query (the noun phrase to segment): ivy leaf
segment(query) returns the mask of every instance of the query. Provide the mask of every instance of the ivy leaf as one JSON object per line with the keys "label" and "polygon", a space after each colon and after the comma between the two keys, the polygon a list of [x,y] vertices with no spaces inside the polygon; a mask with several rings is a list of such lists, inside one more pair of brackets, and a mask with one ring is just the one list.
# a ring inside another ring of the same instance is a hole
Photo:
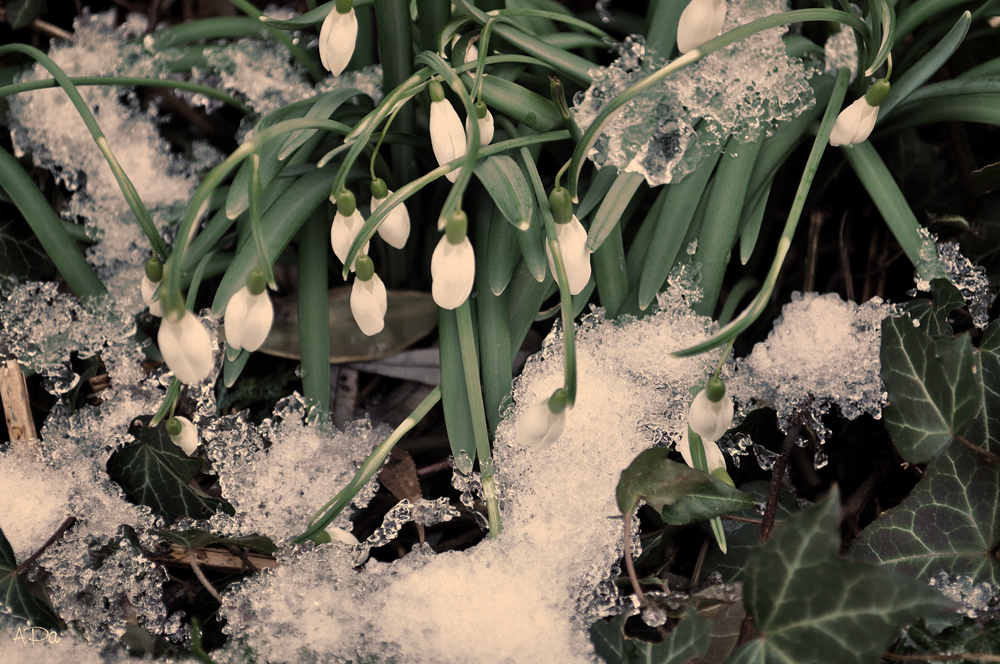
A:
{"label": "ivy leaf", "polygon": [[969,335],[964,335],[953,340],[935,340],[926,333],[914,327],[910,319],[894,318],[883,322],[881,353],[882,375],[890,400],[884,411],[886,425],[897,448],[904,459],[913,463],[927,462],[941,454],[956,436],[961,435],[979,411],[983,396],[982,383],[975,377],[976,359]]}
{"label": "ivy leaf", "polygon": [[38,280],[50,278],[54,273],[54,266],[34,235],[25,223],[12,217],[0,222],[0,276],[14,276],[24,280]]}
{"label": "ivy leaf", "polygon": [[750,557],[744,583],[744,603],[762,633],[762,637],[742,647],[731,660],[731,664],[794,662],[798,664],[869,664],[874,662],[897,637],[901,628],[921,615],[946,609],[951,604],[946,598],[923,583],[888,570],[839,557],[840,538],[838,525],[839,495],[836,488],[826,500],[786,521],[776,528],[771,539]]}
{"label": "ivy leaf", "polygon": [[608,664],[682,664],[704,653],[710,645],[713,624],[690,609],[685,617],[681,620],[663,643],[656,645],[628,638],[622,633],[627,614],[622,614],[610,622],[598,621],[590,626],[590,635],[596,652]]}
{"label": "ivy leaf", "polygon": [[653,508],[659,510],[702,488],[706,488],[715,483],[731,489],[731,487],[705,473],[668,459],[670,451],[666,448],[658,447],[643,451],[622,471],[616,491],[616,498],[619,508],[623,514],[632,512],[642,499]]}
{"label": "ivy leaf", "polygon": [[946,320],[951,311],[965,307],[966,303],[960,291],[947,279],[934,279],[931,283],[932,299],[920,298],[909,303],[905,308],[912,318],[920,322],[920,328],[933,337],[952,337],[954,330]]}
{"label": "ivy leaf", "polygon": [[671,525],[683,525],[754,507],[754,501],[745,493],[713,477],[711,483],[702,485],[689,494],[682,497],[671,505],[664,506],[661,512],[662,520]]}
{"label": "ivy leaf", "polygon": [[107,464],[109,476],[121,486],[130,500],[149,507],[169,523],[180,517],[206,519],[220,509],[232,514],[234,509],[226,502],[206,495],[191,484],[191,480],[198,474],[202,465],[202,459],[189,457],[171,441],[165,426],[149,427],[150,416],[143,416],[133,421],[128,431],[138,442],[126,446],[112,455]]}
{"label": "ivy leaf", "polygon": [[854,558],[878,563],[912,578],[925,579],[944,566],[950,574],[970,575],[977,582],[1000,583],[1000,567],[994,554],[1000,541],[1000,465],[983,463],[975,452],[960,446],[953,446],[930,465],[925,476],[901,504],[889,510],[862,532],[852,545],[851,553]]}
{"label": "ivy leaf", "polygon": [[17,563],[13,550],[1,529],[0,532],[0,604],[8,608],[13,616],[30,622],[32,626],[37,626],[52,631],[58,630],[60,626],[60,619],[50,607],[31,594],[27,584],[21,576],[16,573]]}
{"label": "ivy leaf", "polygon": [[1000,324],[995,323],[988,328],[981,343],[976,374],[977,378],[982,382],[983,392],[983,405],[964,437],[971,442],[994,452],[1000,451]]}
{"label": "ivy leaf", "polygon": [[197,529],[189,529],[182,531],[154,530],[153,533],[169,541],[189,549],[196,549],[208,546],[236,546],[259,553],[272,554],[277,551],[277,546],[266,536],[257,535],[243,536],[232,538],[219,537],[205,531]]}

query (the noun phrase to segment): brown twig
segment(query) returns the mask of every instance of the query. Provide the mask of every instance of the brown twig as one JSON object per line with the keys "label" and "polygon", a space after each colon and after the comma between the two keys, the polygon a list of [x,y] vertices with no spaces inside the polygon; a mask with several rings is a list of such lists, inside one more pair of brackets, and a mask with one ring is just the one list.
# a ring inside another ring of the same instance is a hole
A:
{"label": "brown twig", "polygon": [[75,516],[70,516],[64,521],[53,535],[34,553],[17,566],[14,570],[15,574],[20,574],[38,559],[47,548],[53,544],[71,527],[75,524],[76,520]]}
{"label": "brown twig", "polygon": [[956,436],[957,441],[964,446],[982,456],[990,463],[995,463],[1000,462],[1000,456],[997,455],[971,442],[960,436]]}
{"label": "brown twig", "polygon": [[806,412],[812,403],[814,397],[810,396],[805,399],[791,419],[787,435],[784,440],[779,454],[772,468],[772,476],[768,491],[766,507],[761,524],[761,529],[758,541],[758,546],[765,544],[768,540],[774,527],[781,486],[791,449],[803,426]]}
{"label": "brown twig", "polygon": [[844,240],[844,234],[847,217],[847,210],[845,210],[842,217],[839,232],[839,249],[841,266],[845,285],[846,299],[850,301],[856,301],[855,296],[854,285],[850,260],[849,248]]}
{"label": "brown twig", "polygon": [[692,588],[697,585],[704,562],[709,546],[709,539],[705,538],[704,540],[692,574],[690,585]]}
{"label": "brown twig", "polygon": [[221,604],[223,603],[223,599],[219,593],[209,581],[201,569],[196,560],[196,553],[191,551],[188,559],[192,569],[199,580],[208,592]]}
{"label": "brown twig", "polygon": [[[26,26],[35,31],[48,36],[72,41],[73,34],[59,27],[40,19],[36,19]],[[4,9],[0,7],[0,21],[7,22],[7,15]]]}
{"label": "brown twig", "polygon": [[633,563],[631,549],[631,518],[632,520],[631,510],[625,513],[623,521],[624,535],[623,539],[624,543],[624,556],[627,570],[635,593],[639,601],[640,605],[644,603],[644,597]]}
{"label": "brown twig", "polygon": [[720,516],[721,519],[742,523],[754,524],[758,525],[762,524],[762,520],[748,517],[744,517],[733,515],[729,515],[725,514]]}
{"label": "brown twig", "polygon": [[811,214],[808,241],[806,265],[806,271],[803,288],[804,291],[809,292],[815,290],[815,278],[817,267],[819,248],[819,240],[823,224],[829,215],[825,211],[816,210]]}

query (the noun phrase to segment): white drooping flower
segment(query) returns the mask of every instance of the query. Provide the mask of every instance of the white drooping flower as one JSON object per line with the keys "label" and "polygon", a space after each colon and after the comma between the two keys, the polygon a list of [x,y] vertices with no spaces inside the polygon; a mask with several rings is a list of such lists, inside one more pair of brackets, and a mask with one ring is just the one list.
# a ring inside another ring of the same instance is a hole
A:
{"label": "white drooping flower", "polygon": [[[692,431],[698,434],[706,443],[717,441],[731,426],[734,414],[734,405],[730,396],[725,393],[725,385],[718,377],[713,376],[707,388],[700,391],[693,400],[689,411],[688,423]],[[714,401],[709,396],[718,396]]]}
{"label": "white drooping flower", "polygon": [[[569,223],[555,223],[556,233],[564,266],[567,276],[570,293],[576,295],[583,291],[590,279],[591,273],[590,253],[586,246],[588,234],[577,217],[573,215]],[[556,274],[556,270],[550,246],[546,242],[546,252],[550,269],[554,279]]]}
{"label": "white drooping flower", "polygon": [[[706,473],[710,474],[719,469],[726,470],[726,464],[725,457],[716,442],[702,439],[702,443],[707,463]],[[690,439],[688,427],[683,427],[683,432],[681,441],[677,444],[677,448],[681,453],[685,461],[689,467],[695,468],[695,466],[690,447]]]}
{"label": "white drooping flower", "polygon": [[[336,256],[345,264],[352,244],[364,224],[364,220],[356,207],[354,195],[349,191],[344,190],[336,197],[337,209],[331,228],[331,244]],[[367,253],[370,243],[366,243],[362,249],[361,253]],[[351,272],[356,269],[353,262],[350,267]]]}
{"label": "white drooping flower", "polygon": [[167,366],[183,384],[197,384],[209,376],[213,362],[213,344],[209,333],[194,314],[184,309],[177,320],[172,320],[170,316],[163,317],[157,339],[160,352]]}
{"label": "white drooping flower", "polygon": [[[476,106],[477,123],[479,131],[480,142],[479,144],[481,148],[489,145],[494,137],[495,130],[494,119],[491,113],[481,101]],[[472,116],[467,116],[465,126],[467,134],[471,133],[471,122]]]}
{"label": "white drooping flower", "polygon": [[691,0],[682,13],[679,20],[677,31],[677,47],[682,54],[694,49],[719,35],[726,18],[727,5],[725,0]]}
{"label": "white drooping flower", "polygon": [[[385,242],[397,249],[402,249],[407,241],[410,230],[410,219],[408,210],[405,203],[400,203],[389,212],[378,227],[378,233]],[[380,178],[372,183],[371,211],[373,215],[378,208],[393,192],[386,187],[384,182]]]}
{"label": "white drooping flower", "polygon": [[873,84],[866,94],[841,111],[837,118],[829,138],[831,146],[854,145],[867,140],[877,120],[880,105],[890,91],[890,84],[884,79],[880,79]]}
{"label": "white drooping flower", "polygon": [[466,235],[467,217],[463,211],[457,210],[446,225],[446,233],[441,238],[433,253],[431,263],[432,287],[432,295],[435,302],[441,308],[452,310],[462,305],[471,293],[475,278],[475,254],[471,243]]}
{"label": "white drooping flower", "polygon": [[[464,156],[467,149],[467,138],[463,124],[450,102],[446,99],[441,84],[433,80],[430,85],[430,92],[432,101],[430,110],[429,129],[433,153],[439,165],[447,163]],[[449,181],[455,182],[458,178],[462,168],[458,168],[446,174]]]}
{"label": "white drooping flower", "polygon": [[358,30],[358,24],[351,0],[338,0],[335,7],[327,16],[321,28],[319,40],[319,51],[322,65],[335,76],[339,76],[347,66],[354,52]]}
{"label": "white drooping flower", "polygon": [[551,399],[533,405],[525,409],[518,420],[516,430],[516,440],[519,446],[540,450],[548,448],[561,436],[566,424],[566,412],[565,407],[558,412],[553,412],[550,406]]}
{"label": "white drooping flower", "polygon": [[167,431],[173,443],[179,447],[189,456],[193,455],[199,444],[198,428],[187,418],[182,416],[176,416],[169,419],[166,424]]}
{"label": "white drooping flower", "polygon": [[155,256],[147,260],[140,286],[140,291],[144,302],[149,308],[150,314],[157,317],[163,317],[162,304],[158,296],[154,300],[154,295],[157,289],[162,282],[164,266]]}
{"label": "white drooping flower", "polygon": [[224,324],[227,344],[235,349],[244,349],[248,351],[256,351],[263,343],[267,337],[273,322],[274,315],[273,306],[268,295],[263,273],[258,267],[251,272],[247,279],[247,284],[231,297],[227,305]]}
{"label": "white drooping flower", "polygon": [[384,319],[387,309],[387,293],[384,284],[375,272],[371,259],[366,255],[359,255],[357,262],[357,271],[351,293],[350,302],[352,313],[356,322],[363,333],[369,337],[382,331],[384,324]]}

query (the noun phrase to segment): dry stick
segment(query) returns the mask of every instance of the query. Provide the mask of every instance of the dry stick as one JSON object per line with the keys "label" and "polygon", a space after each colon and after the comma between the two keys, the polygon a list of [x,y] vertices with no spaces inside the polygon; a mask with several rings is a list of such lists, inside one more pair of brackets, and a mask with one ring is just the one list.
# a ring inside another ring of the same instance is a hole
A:
{"label": "dry stick", "polygon": [[724,520],[728,520],[741,523],[746,523],[759,525],[762,524],[762,519],[756,519],[748,517],[744,517],[733,515],[728,515],[724,514],[719,517]]}
{"label": "dry stick", "polygon": [[189,562],[193,571],[206,590],[221,604],[224,602],[221,596],[204,574],[197,562],[195,552],[191,550],[189,557]]}
{"label": "dry stick", "polygon": [[34,553],[17,566],[14,571],[15,574],[20,574],[39,558],[46,549],[54,543],[71,527],[75,524],[76,518],[71,516],[64,521],[53,535]]}
{"label": "dry stick", "polygon": [[633,563],[631,549],[631,510],[625,513],[623,521],[624,531],[624,554],[627,570],[636,595],[640,605],[644,603],[644,598]]}
{"label": "dry stick", "polygon": [[814,291],[815,278],[818,258],[820,234],[823,224],[827,217],[827,213],[822,211],[814,211],[810,217],[810,225],[808,239],[808,244],[806,266],[806,274],[804,282],[804,292],[810,292]]}
{"label": "dry stick", "polygon": [[690,587],[692,588],[696,587],[704,562],[709,546],[710,539],[705,538],[698,556],[690,582]]}
{"label": "dry stick", "polygon": [[844,239],[844,234],[847,217],[847,210],[845,210],[842,216],[839,232],[839,247],[840,261],[845,285],[846,299],[849,301],[856,301],[855,296],[854,285],[851,267],[849,251]]}
{"label": "dry stick", "polygon": [[8,360],[0,370],[0,400],[3,406],[9,436],[14,450],[19,456],[34,457],[39,451],[38,436],[31,413],[30,402],[24,374],[17,360]]}
{"label": "dry stick", "polygon": [[986,459],[988,463],[993,462],[1000,462],[1000,456],[997,455],[971,442],[960,436],[956,436],[956,439],[964,446],[982,456]]}

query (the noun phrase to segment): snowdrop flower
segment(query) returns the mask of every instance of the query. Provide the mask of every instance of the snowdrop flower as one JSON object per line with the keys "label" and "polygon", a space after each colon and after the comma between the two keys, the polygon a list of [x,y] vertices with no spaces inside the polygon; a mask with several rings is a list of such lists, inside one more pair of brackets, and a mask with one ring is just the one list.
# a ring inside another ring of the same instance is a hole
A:
{"label": "snowdrop flower", "polygon": [[[585,288],[591,277],[590,253],[586,246],[588,234],[572,211],[571,199],[567,190],[561,187],[555,187],[550,194],[550,204],[555,222],[556,235],[571,294],[576,296]],[[556,269],[550,246],[546,242],[546,252],[551,273],[556,278]]]}
{"label": "snowdrop flower", "polygon": [[256,351],[268,336],[274,317],[273,307],[268,295],[263,271],[259,267],[251,271],[246,280],[246,285],[230,298],[226,308],[225,321],[226,344],[237,350]]}
{"label": "snowdrop flower", "polygon": [[[358,233],[364,224],[364,220],[357,209],[354,194],[347,190],[343,190],[336,198],[337,211],[331,229],[331,245],[338,259],[345,264],[351,246]],[[360,253],[367,253],[370,243],[366,243]],[[356,269],[353,262],[350,267],[351,272]]]}
{"label": "snowdrop flower", "polygon": [[189,456],[193,455],[199,444],[198,428],[187,418],[182,416],[176,416],[170,418],[166,423],[166,428],[172,442],[179,447]]}
{"label": "snowdrop flower", "polygon": [[[401,203],[390,211],[378,227],[378,233],[385,242],[397,249],[402,249],[407,241],[410,230],[410,218],[405,203]],[[381,178],[375,178],[371,184],[371,210],[373,214],[386,198],[393,193]]]}
{"label": "snowdrop flower", "polygon": [[[726,465],[725,456],[715,442],[701,439],[702,444],[707,462],[707,467],[706,472],[726,481],[722,476],[726,469]],[[690,439],[691,435],[699,435],[688,427],[684,427],[684,432],[681,440],[677,445],[677,447],[689,467],[696,468],[692,455],[690,447]],[[723,473],[719,473],[720,469]],[[728,473],[724,476],[728,477]],[[727,483],[731,483],[730,479]]]}
{"label": "snowdrop flower", "polygon": [[327,16],[321,28],[319,40],[319,51],[322,65],[335,76],[339,76],[347,66],[353,54],[357,37],[358,25],[355,12],[352,5],[352,0],[337,0],[336,6]]}
{"label": "snowdrop flower", "polygon": [[[480,137],[480,148],[485,147],[490,144],[494,136],[494,119],[484,102],[480,101],[475,104],[477,116],[477,121]],[[467,116],[465,124],[466,132],[471,134],[471,116]]]}
{"label": "snowdrop flower", "polygon": [[432,286],[432,295],[435,302],[440,308],[452,310],[462,305],[470,295],[475,277],[475,255],[472,245],[466,235],[467,225],[467,217],[463,210],[457,210],[447,222],[445,235],[441,238],[432,256],[431,264]]}
{"label": "snowdrop flower", "polygon": [[713,375],[706,388],[700,391],[695,397],[690,408],[688,422],[691,430],[701,437],[708,447],[707,443],[717,441],[726,431],[731,426],[734,413],[734,405],[732,399],[726,393],[725,384],[717,375]]}
{"label": "snowdrop flower", "polygon": [[350,299],[351,309],[355,320],[363,333],[369,337],[382,331],[384,324],[384,318],[387,308],[387,295],[385,286],[374,270],[373,262],[366,254],[358,255],[356,277],[353,285]]}
{"label": "snowdrop flower", "polygon": [[518,421],[516,431],[516,440],[519,446],[541,450],[550,447],[561,435],[564,429],[566,421],[566,407],[567,393],[565,388],[558,388],[547,401],[535,404],[527,408],[521,415]]}
{"label": "snowdrop flower", "polygon": [[677,47],[682,54],[699,47],[704,43],[719,35],[725,20],[727,8],[726,0],[691,0],[680,16],[677,31]]}
{"label": "snowdrop flower", "polygon": [[167,366],[183,384],[197,384],[209,376],[213,362],[213,344],[208,332],[195,315],[184,308],[176,320],[174,314],[167,315],[163,319],[158,333],[157,342],[162,356]]}
{"label": "snowdrop flower", "polygon": [[144,272],[140,286],[141,295],[150,312],[154,316],[159,317],[163,316],[162,306],[158,296],[153,300],[156,290],[162,281],[164,265],[154,256],[146,261]]}
{"label": "snowdrop flower", "polygon": [[880,79],[873,84],[864,97],[858,99],[840,113],[832,130],[829,141],[832,146],[849,145],[857,144],[867,140],[877,120],[880,105],[890,91],[890,83],[884,79]]}
{"label": "snowdrop flower", "polygon": [[[429,88],[432,101],[430,110],[429,129],[433,152],[439,165],[444,164],[464,156],[467,148],[467,139],[463,125],[452,105],[445,97],[443,88],[439,81],[431,81]],[[462,168],[458,168],[446,174],[449,181],[455,182],[458,178]]]}

